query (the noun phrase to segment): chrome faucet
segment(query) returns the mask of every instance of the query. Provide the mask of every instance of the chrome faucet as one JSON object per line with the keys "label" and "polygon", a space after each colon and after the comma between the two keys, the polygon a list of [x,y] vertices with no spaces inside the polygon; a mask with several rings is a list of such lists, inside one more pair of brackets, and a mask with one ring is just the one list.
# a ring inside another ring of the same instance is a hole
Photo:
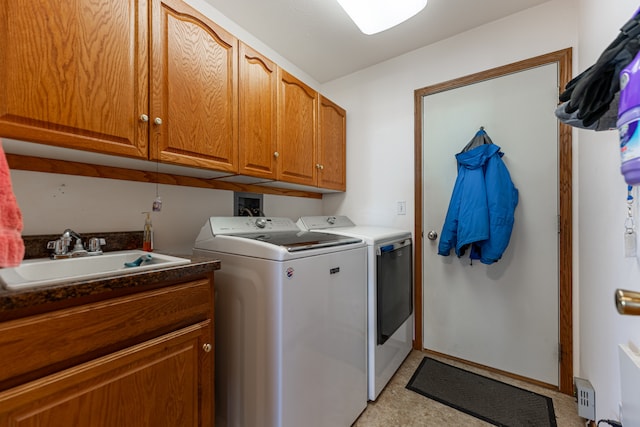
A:
{"label": "chrome faucet", "polygon": [[[82,237],[74,231],[70,229],[66,229],[63,233],[60,238],[54,241],[49,241],[47,244],[47,249],[53,249],[54,251],[51,255],[51,259],[58,259],[75,257],[86,256],[89,254],[82,242]],[[69,250],[72,240],[75,239],[75,243],[72,249]]]}

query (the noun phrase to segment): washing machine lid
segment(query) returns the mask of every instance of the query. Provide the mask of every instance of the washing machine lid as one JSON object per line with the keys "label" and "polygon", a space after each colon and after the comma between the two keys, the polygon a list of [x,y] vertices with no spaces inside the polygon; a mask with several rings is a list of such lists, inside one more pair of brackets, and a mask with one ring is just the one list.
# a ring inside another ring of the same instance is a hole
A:
{"label": "washing machine lid", "polygon": [[250,239],[282,247],[290,252],[294,252],[343,245],[361,242],[362,240],[354,237],[318,232],[302,231],[269,232],[241,234],[236,234],[235,237]]}
{"label": "washing machine lid", "polygon": [[203,227],[195,243],[195,249],[232,251],[236,253],[245,252],[255,252],[250,246],[260,246],[271,245],[290,252],[295,252],[361,243],[362,239],[356,237],[301,230],[294,221],[288,218],[246,217],[210,217]]}

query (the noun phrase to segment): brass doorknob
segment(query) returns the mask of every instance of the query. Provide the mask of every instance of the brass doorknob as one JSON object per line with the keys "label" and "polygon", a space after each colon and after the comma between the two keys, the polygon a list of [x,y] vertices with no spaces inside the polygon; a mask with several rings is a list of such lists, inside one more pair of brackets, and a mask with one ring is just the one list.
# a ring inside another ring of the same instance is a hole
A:
{"label": "brass doorknob", "polygon": [[620,314],[631,315],[640,315],[640,293],[632,291],[620,289],[617,289],[615,293],[615,302],[617,310]]}
{"label": "brass doorknob", "polygon": [[208,343],[205,343],[202,348],[203,348],[203,350],[207,353],[209,353],[212,349],[212,345]]}

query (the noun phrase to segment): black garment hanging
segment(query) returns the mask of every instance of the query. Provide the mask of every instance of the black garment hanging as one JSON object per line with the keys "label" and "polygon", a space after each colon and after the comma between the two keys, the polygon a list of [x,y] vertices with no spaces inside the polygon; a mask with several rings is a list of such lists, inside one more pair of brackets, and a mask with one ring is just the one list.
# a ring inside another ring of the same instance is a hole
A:
{"label": "black garment hanging", "polygon": [[556,116],[562,121],[572,126],[577,122],[581,128],[589,128],[594,124],[602,130],[613,127],[610,123],[605,127],[597,124],[601,117],[609,112],[609,116],[617,116],[618,105],[613,101],[616,93],[620,91],[619,75],[621,70],[629,64],[640,50],[640,8],[635,11],[631,19],[624,24],[617,36],[602,53],[595,63],[569,82],[559,97],[559,101],[564,103],[561,109],[556,110]]}
{"label": "black garment hanging", "polygon": [[474,148],[475,148],[484,144],[493,144],[491,139],[485,131],[482,125],[479,130],[468,144],[463,148],[461,152],[465,152],[469,151]]}

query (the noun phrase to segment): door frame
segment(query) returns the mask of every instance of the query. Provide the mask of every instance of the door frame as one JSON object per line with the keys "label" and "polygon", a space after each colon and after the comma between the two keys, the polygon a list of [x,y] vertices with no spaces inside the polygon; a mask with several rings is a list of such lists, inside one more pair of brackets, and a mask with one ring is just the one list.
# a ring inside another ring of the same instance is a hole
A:
{"label": "door frame", "polygon": [[[414,307],[415,335],[413,345],[414,349],[423,350],[423,308],[422,299],[423,273],[422,269],[424,236],[423,223],[423,176],[422,172],[423,140],[422,135],[423,97],[429,95],[499,77],[536,67],[554,63],[558,63],[558,75],[559,91],[564,88],[571,78],[572,70],[572,48],[568,48],[499,67],[418,89],[414,90],[414,136],[415,140],[414,187],[415,225],[414,234],[416,242],[414,249]],[[573,316],[572,301],[573,297],[572,274],[573,270],[572,243],[572,136],[571,127],[558,121],[558,165],[559,241],[558,265],[559,271],[559,383],[558,390],[563,393],[573,395]]]}

